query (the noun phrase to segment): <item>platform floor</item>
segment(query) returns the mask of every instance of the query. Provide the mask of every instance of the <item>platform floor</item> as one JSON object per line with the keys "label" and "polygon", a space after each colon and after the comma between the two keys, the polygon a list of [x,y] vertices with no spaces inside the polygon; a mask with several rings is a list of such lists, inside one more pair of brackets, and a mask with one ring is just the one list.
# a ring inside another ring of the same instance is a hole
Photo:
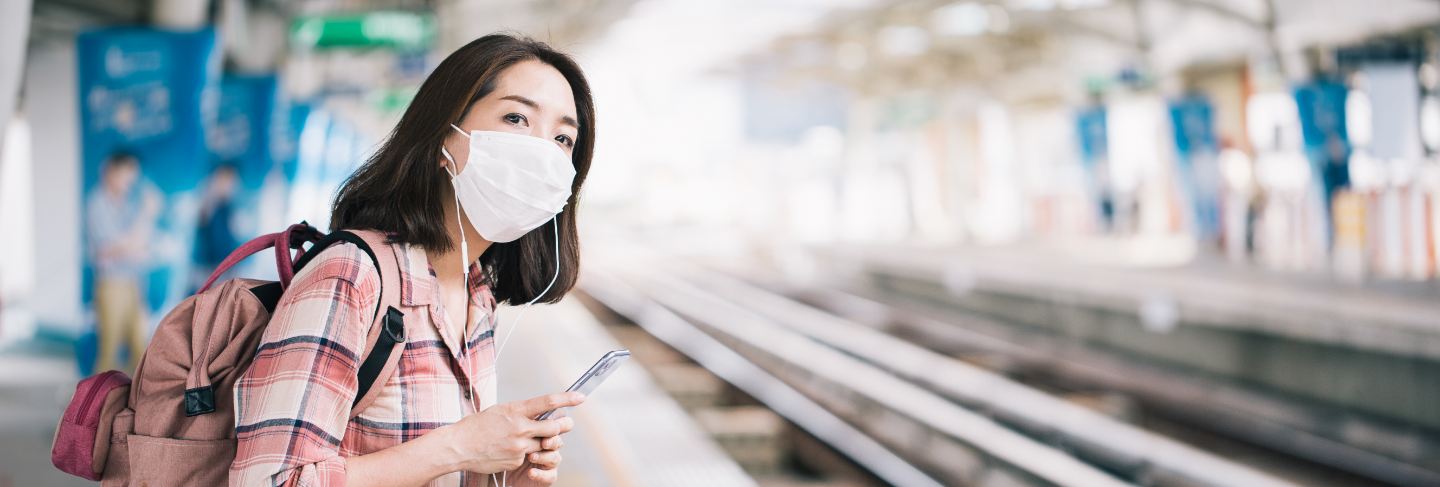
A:
{"label": "platform floor", "polygon": [[[635,363],[616,371],[582,406],[569,412],[576,420],[576,429],[567,435],[557,487],[646,486],[703,486],[750,487],[756,483],[711,440],[701,427]],[[25,353],[23,343],[0,352],[0,487],[25,486],[81,486],[94,484],[65,474],[51,467],[49,451],[56,421],[78,380],[73,358],[64,354]],[[620,346],[579,302],[567,300],[554,305],[535,306],[512,335],[500,360],[500,401],[511,401],[564,389],[600,355]],[[516,310],[503,308],[501,327],[510,326]]]}

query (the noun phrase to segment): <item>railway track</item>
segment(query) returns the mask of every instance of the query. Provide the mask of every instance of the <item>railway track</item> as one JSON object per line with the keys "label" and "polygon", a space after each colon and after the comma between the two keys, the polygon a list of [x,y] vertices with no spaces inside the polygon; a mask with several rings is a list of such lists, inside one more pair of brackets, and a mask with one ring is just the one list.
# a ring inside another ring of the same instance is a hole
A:
{"label": "railway track", "polygon": [[[625,316],[730,382],[888,483],[896,485],[1290,485],[1291,481],[1086,408],[998,373],[934,350],[934,343],[919,344],[891,334],[891,310],[877,309],[872,301],[835,299],[832,307],[817,306],[813,295],[809,303],[714,271],[667,261],[663,266],[590,268],[581,289],[609,308]],[[980,334],[951,338],[992,354],[1020,353],[1022,347]]]}
{"label": "railway track", "polygon": [[[1122,419],[1180,442],[1303,485],[1361,486],[1366,485],[1435,485],[1433,473],[1417,469],[1385,468],[1394,461],[1367,454],[1353,447],[1320,440],[1293,427],[1272,421],[1286,414],[1308,417],[1312,412],[1298,410],[1293,404],[1201,377],[1180,375],[1170,371],[1081,350],[1056,340],[1015,331],[1019,327],[953,310],[897,303],[892,296],[873,291],[865,296],[833,289],[792,287],[768,281],[751,283],[819,310],[846,316],[886,334],[923,345],[926,349],[961,359],[1057,396],[1119,398]],[[1299,443],[1300,451],[1290,449]]]}

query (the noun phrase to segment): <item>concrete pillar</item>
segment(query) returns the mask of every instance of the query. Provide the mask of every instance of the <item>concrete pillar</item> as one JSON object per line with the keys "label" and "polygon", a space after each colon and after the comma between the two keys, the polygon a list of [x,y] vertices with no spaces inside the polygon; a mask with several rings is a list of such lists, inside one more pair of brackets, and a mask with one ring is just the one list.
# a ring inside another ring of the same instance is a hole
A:
{"label": "concrete pillar", "polygon": [[243,73],[270,73],[276,70],[285,49],[285,45],[288,34],[288,24],[286,18],[274,10],[261,8],[251,9],[244,0],[222,0],[222,9],[217,22],[226,58],[232,61],[235,69]]}
{"label": "concrete pillar", "polygon": [[45,188],[33,193],[34,229],[34,261],[44,266],[43,272],[37,272],[31,301],[37,322],[43,328],[55,329],[63,333],[78,333],[84,324],[81,303],[81,180],[76,47],[72,38],[36,46],[30,54],[25,71],[25,112],[32,136],[32,188]]}
{"label": "concrete pillar", "polygon": [[[0,3],[0,133],[2,133],[15,109],[24,63],[27,46],[28,31],[31,15],[31,0],[13,0]],[[0,135],[0,149],[4,146],[4,137]]]}
{"label": "concrete pillar", "polygon": [[155,27],[168,29],[183,30],[194,30],[206,26],[209,22],[209,0],[155,0],[152,9],[152,22]]}

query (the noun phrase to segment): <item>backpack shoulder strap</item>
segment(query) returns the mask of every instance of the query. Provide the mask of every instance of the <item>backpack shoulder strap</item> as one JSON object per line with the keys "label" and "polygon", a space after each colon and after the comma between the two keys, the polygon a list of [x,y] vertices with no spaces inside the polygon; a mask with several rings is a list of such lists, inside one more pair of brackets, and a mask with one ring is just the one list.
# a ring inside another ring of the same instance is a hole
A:
{"label": "backpack shoulder strap", "polygon": [[382,232],[370,230],[342,230],[334,233],[357,236],[373,252],[381,277],[381,293],[376,305],[375,321],[367,340],[367,353],[359,369],[357,394],[349,417],[353,418],[375,401],[382,387],[394,373],[403,350],[408,335],[403,313],[399,310],[401,285],[398,259],[393,246]]}
{"label": "backpack shoulder strap", "polygon": [[382,233],[369,230],[339,230],[326,235],[294,264],[297,269],[303,266],[323,249],[336,243],[347,242],[356,245],[370,257],[380,275],[381,289],[380,296],[375,305],[374,318],[367,337],[366,350],[358,371],[358,386],[350,417],[355,417],[376,399],[380,390],[376,385],[383,385],[394,374],[407,336],[403,313],[399,309],[400,295],[399,264],[392,245]]}

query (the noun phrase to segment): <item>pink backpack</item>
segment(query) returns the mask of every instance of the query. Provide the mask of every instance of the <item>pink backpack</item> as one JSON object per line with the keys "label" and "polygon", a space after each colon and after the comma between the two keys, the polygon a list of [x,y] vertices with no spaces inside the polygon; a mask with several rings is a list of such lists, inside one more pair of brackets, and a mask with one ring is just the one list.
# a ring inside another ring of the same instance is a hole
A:
{"label": "pink backpack", "polygon": [[[382,289],[367,344],[368,353],[359,368],[359,387],[351,418],[373,402],[379,389],[393,373],[405,341],[404,317],[398,310],[398,263],[383,234],[372,231],[338,231],[326,236],[303,222],[278,233],[265,235],[246,243],[226,258],[196,294],[179,303],[160,323],[137,368],[134,381],[122,371],[108,370],[82,380],[59,422],[52,447],[52,463],[62,471],[107,485],[225,485],[236,450],[233,386],[255,356],[264,328],[295,272],[332,244],[345,241],[357,245],[373,260],[381,276]],[[223,272],[248,256],[274,246],[279,282],[238,278],[210,287]]]}

